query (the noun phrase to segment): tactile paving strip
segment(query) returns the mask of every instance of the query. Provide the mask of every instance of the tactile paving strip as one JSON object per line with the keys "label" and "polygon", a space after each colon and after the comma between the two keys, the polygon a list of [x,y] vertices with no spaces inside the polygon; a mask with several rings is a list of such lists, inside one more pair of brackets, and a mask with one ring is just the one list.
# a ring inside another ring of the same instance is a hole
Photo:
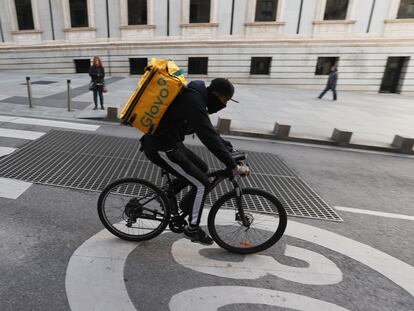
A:
{"label": "tactile paving strip", "polygon": [[[123,138],[93,134],[67,131],[53,130],[42,137],[0,160],[0,176],[36,183],[66,187],[85,190],[100,191],[110,182],[123,177],[136,177],[145,179],[160,185],[162,181],[160,170],[146,159],[145,155],[139,151],[139,143],[138,139]],[[240,179],[242,185],[248,187],[254,187],[266,190],[274,194],[282,203],[290,216],[336,221],[342,221],[338,214],[291,169],[277,155],[255,152],[248,152],[248,161],[253,173],[251,177]],[[222,168],[221,164],[206,148],[199,146],[189,147],[204,160],[212,170]],[[231,183],[223,182],[210,194],[206,203],[210,204],[223,194],[231,190]],[[256,208],[259,212],[273,213],[264,206]]]}

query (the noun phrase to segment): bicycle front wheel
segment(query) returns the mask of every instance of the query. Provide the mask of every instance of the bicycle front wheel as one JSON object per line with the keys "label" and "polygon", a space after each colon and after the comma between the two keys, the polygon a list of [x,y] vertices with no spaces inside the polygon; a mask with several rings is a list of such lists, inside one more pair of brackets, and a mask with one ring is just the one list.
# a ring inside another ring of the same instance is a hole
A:
{"label": "bicycle front wheel", "polygon": [[162,191],[156,186],[144,180],[135,178],[125,178],[116,181],[108,185],[99,196],[97,209],[99,217],[106,229],[119,238],[132,241],[141,241],[153,238],[160,234],[168,224],[170,215],[169,205]]}
{"label": "bicycle front wheel", "polygon": [[[208,228],[212,237],[219,246],[231,252],[242,254],[248,254],[262,251],[274,245],[282,236],[286,228],[287,222],[287,214],[281,203],[271,194],[260,189],[248,188],[242,189],[241,202],[242,213],[239,212],[235,191],[230,192],[219,198],[215,204],[211,208],[208,218]],[[243,213],[245,218],[245,223],[242,222]]]}

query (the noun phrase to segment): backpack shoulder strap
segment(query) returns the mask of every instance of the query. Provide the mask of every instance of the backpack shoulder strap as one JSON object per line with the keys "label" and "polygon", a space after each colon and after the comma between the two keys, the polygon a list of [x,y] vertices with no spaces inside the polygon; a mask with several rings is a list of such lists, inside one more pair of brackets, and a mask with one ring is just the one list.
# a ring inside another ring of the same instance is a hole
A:
{"label": "backpack shoulder strap", "polygon": [[182,88],[182,90],[186,89],[184,90],[189,90],[191,92],[201,95],[201,93],[195,89],[191,88],[187,86],[186,86]]}

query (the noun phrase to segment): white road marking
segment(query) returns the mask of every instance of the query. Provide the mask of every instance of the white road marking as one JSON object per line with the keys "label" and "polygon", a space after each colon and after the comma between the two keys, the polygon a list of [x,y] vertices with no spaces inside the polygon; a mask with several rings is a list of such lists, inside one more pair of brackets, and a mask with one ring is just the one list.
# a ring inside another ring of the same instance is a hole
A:
{"label": "white road marking", "polygon": [[337,210],[347,212],[362,214],[377,216],[382,217],[399,219],[408,220],[414,220],[414,216],[410,216],[408,215],[391,213],[374,211],[370,210],[361,209],[345,207],[337,206],[333,207]]}
{"label": "white road marking", "polygon": [[17,148],[4,147],[0,147],[0,157],[11,153],[15,151],[16,149]]}
{"label": "white road marking", "polygon": [[25,124],[37,125],[55,127],[59,128],[74,129],[88,131],[95,131],[101,126],[95,125],[71,122],[57,121],[48,120],[44,119],[19,118],[17,119],[12,121],[12,123]]}
{"label": "white road marking", "polygon": [[68,300],[72,311],[112,311],[116,310],[129,311],[137,311],[129,298],[125,285],[123,276],[125,261],[128,255],[140,244],[124,241],[115,237],[106,230],[102,230],[81,245],[71,257],[67,270],[65,283]]}
{"label": "white road marking", "polygon": [[217,276],[238,279],[256,279],[270,274],[287,280],[303,284],[314,285],[325,285],[336,284],[342,281],[343,275],[340,269],[330,260],[324,256],[315,252],[302,248],[289,245],[286,245],[285,256],[296,258],[304,261],[309,265],[303,268],[294,267],[282,264],[277,261],[271,256],[254,254],[244,257],[243,261],[237,262],[230,262],[223,260],[215,260],[201,255],[200,251],[204,249],[219,249],[218,245],[206,246],[193,243],[187,239],[183,238],[175,242],[172,247],[172,253],[175,260],[180,264],[195,271]]}
{"label": "white road marking", "polygon": [[303,311],[347,311],[349,310],[335,304],[297,294],[274,290],[241,286],[213,286],[209,287],[201,287],[184,291],[173,296],[169,304],[170,311],[192,311],[196,309],[198,311],[205,311],[218,310],[226,305],[237,304],[259,304],[279,307]]}
{"label": "white road marking", "polygon": [[18,124],[22,124],[35,125],[52,127],[70,129],[74,129],[88,131],[95,131],[101,126],[97,125],[80,123],[73,122],[57,121],[45,119],[27,118],[21,117],[1,116],[0,114],[0,122],[6,122]]}
{"label": "white road marking", "polygon": [[[66,275],[66,289],[69,303],[72,311],[95,310],[119,310],[132,311],[136,310],[129,298],[124,282],[123,268],[130,252],[140,244],[123,241],[114,237],[104,229],[83,243],[75,252],[70,259]],[[383,275],[412,295],[414,295],[414,283],[412,282],[414,274],[414,267],[398,259],[367,245],[326,230],[289,220],[285,234],[300,239],[317,244],[354,259]],[[228,222],[233,222],[231,217],[226,217]],[[209,300],[203,300],[208,306]],[[206,224],[205,216],[202,223]]]}
{"label": "white road marking", "polygon": [[22,181],[13,179],[3,178],[0,177],[0,197],[4,198],[15,199],[16,199],[28,189],[32,184],[27,182]]}
{"label": "white road marking", "polygon": [[342,254],[363,264],[383,275],[401,287],[414,297],[414,284],[413,280],[414,274],[414,267],[400,260],[370,246],[329,231],[308,225],[303,224],[292,221],[289,221],[285,234],[303,240],[314,243]]}
{"label": "white road marking", "polygon": [[42,132],[38,132],[21,130],[9,129],[0,128],[0,137],[5,137],[22,139],[31,140],[37,139],[44,135],[46,133]]}
{"label": "white road marking", "polygon": [[18,117],[5,116],[1,115],[0,116],[0,122],[10,122]]}

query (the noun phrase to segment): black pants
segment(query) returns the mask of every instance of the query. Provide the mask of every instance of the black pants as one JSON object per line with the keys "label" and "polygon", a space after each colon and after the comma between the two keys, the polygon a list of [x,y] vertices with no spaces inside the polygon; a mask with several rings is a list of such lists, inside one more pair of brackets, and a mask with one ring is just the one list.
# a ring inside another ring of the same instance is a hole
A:
{"label": "black pants", "polygon": [[328,85],[326,87],[319,96],[319,98],[322,98],[328,90],[332,90],[333,94],[333,100],[337,100],[337,97],[336,86],[332,86]]}
{"label": "black pants", "polygon": [[203,160],[182,144],[179,144],[173,150],[161,151],[155,149],[144,147],[144,153],[150,161],[164,169],[179,179],[184,179],[192,187],[185,202],[191,206],[191,210],[189,213],[189,222],[193,225],[199,225],[201,218],[203,208],[207,190],[210,183],[207,176],[208,166]]}
{"label": "black pants", "polygon": [[103,85],[98,85],[93,88],[93,98],[95,106],[96,108],[97,106],[97,99],[99,93],[99,96],[101,107],[104,107],[103,92]]}

